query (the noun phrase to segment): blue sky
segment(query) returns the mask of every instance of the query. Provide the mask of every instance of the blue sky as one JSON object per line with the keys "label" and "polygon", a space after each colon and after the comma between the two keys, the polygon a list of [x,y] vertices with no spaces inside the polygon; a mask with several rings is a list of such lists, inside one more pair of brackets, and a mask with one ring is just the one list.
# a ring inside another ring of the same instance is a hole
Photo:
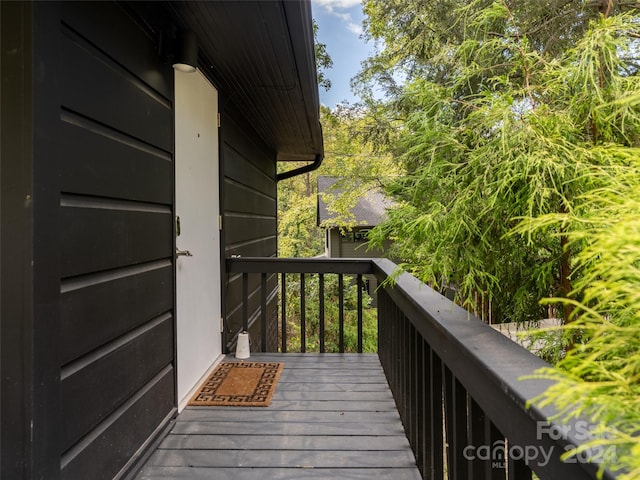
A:
{"label": "blue sky", "polygon": [[327,51],[333,61],[333,67],[325,72],[326,76],[332,81],[332,87],[328,92],[320,88],[320,102],[330,108],[345,100],[352,104],[358,100],[352,93],[349,84],[350,80],[360,69],[360,63],[373,52],[373,44],[368,44],[360,38],[362,31],[362,21],[364,17],[360,0],[312,0],[312,8],[313,16],[319,26],[318,33],[319,42],[326,44]]}

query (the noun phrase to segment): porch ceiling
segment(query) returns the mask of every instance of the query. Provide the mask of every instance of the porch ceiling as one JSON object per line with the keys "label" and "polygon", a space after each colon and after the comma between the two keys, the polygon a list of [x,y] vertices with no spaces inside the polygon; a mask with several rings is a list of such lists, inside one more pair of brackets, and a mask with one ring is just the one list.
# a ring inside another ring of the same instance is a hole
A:
{"label": "porch ceiling", "polygon": [[310,1],[264,0],[246,1],[171,1],[169,5],[178,23],[196,33],[200,48],[200,64],[203,69],[206,65],[217,85],[241,111],[265,141],[277,152],[279,160],[309,160],[322,153],[322,135],[319,119],[319,101],[314,52],[314,43]]}

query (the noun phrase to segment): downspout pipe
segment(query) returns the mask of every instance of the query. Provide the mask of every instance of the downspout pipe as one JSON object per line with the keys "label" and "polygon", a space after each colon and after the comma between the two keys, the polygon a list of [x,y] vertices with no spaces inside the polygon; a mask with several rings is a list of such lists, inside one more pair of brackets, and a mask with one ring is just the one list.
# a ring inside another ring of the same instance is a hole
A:
{"label": "downspout pipe", "polygon": [[316,154],[315,158],[313,162],[302,167],[287,171],[277,174],[276,178],[277,182],[286,179],[294,177],[305,173],[313,171],[319,168],[322,163],[324,156],[323,154]]}

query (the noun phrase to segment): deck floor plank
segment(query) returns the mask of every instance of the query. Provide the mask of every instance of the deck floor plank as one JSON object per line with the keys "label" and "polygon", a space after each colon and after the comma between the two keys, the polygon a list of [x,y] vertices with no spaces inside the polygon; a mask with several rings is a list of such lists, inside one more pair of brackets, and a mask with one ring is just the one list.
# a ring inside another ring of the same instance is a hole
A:
{"label": "deck floor plank", "polygon": [[252,354],[250,361],[281,362],[285,365],[270,407],[187,407],[178,417],[172,430],[150,457],[135,480],[257,479],[261,480],[370,479],[417,480],[421,478],[377,355],[364,354]]}
{"label": "deck floor plank", "polygon": [[258,408],[235,409],[226,411],[222,414],[213,416],[211,411],[206,407],[187,409],[180,415],[179,422],[216,422],[221,420],[241,422],[246,420],[248,409],[251,413],[251,421],[258,421],[278,423],[284,422],[289,423],[344,423],[364,422],[375,423],[397,423],[400,417],[396,411],[377,412],[376,416],[371,416],[369,412],[356,411],[274,411],[270,409]]}
{"label": "deck floor plank", "polygon": [[252,469],[234,468],[213,468],[193,467],[189,468],[179,467],[147,467],[136,480],[270,480],[368,480],[373,479],[396,480],[422,480],[416,468],[393,468],[375,469],[369,468],[363,469],[349,468],[339,469],[333,468],[329,469],[273,468],[256,468]]}

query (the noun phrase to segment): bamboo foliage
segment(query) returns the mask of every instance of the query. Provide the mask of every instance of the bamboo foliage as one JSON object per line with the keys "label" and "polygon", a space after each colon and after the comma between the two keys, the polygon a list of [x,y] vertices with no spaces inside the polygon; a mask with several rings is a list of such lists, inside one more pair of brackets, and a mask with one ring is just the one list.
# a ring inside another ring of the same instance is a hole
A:
{"label": "bamboo foliage", "polygon": [[[500,14],[507,23],[513,17],[505,2],[495,2],[490,11],[474,18],[470,25],[479,31],[455,50],[461,64],[461,74],[447,86],[418,78],[408,88],[406,94],[417,108],[405,124],[403,165],[408,173],[389,189],[403,203],[376,233],[373,240],[396,239],[397,256],[407,260],[404,266],[425,281],[457,283],[462,301],[472,304],[472,295],[477,291],[492,299],[502,320],[530,320],[543,313],[537,307],[539,298],[570,293],[571,264],[576,245],[567,246],[567,238],[561,225],[511,233],[519,219],[572,211],[585,193],[610,184],[626,166],[638,134],[633,105],[636,77],[626,74],[623,52],[629,49],[629,36],[637,27],[632,14],[601,19],[564,57],[549,59],[530,47],[525,37],[481,34],[482,21],[492,26]],[[476,93],[466,94],[468,84],[476,84]],[[597,68],[587,66],[597,61]],[[607,81],[600,80],[606,71]],[[595,55],[594,49],[606,53]]]}
{"label": "bamboo foliage", "polygon": [[636,155],[626,172],[621,175],[616,189],[604,188],[590,192],[582,206],[573,214],[545,216],[534,220],[526,228],[561,223],[573,225],[569,241],[582,246],[576,257],[576,271],[581,272],[570,299],[548,299],[547,302],[572,303],[576,308],[576,321],[564,328],[571,333],[578,332],[586,341],[572,349],[553,367],[540,372],[539,376],[557,381],[541,398],[533,400],[543,405],[554,404],[564,415],[588,417],[594,424],[593,437],[583,448],[614,447],[615,454],[601,465],[619,473],[622,480],[640,477],[640,443],[637,437],[637,430],[640,423],[640,288],[640,178],[640,156]]}

